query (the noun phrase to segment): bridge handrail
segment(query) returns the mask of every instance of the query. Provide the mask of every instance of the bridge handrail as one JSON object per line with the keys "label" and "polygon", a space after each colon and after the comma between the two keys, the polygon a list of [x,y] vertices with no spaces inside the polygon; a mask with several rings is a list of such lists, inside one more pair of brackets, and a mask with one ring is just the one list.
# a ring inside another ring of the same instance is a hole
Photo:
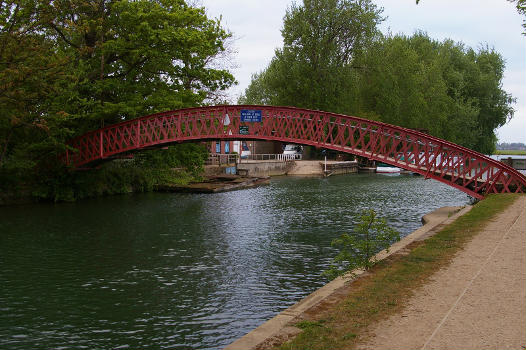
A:
{"label": "bridge handrail", "polygon": [[276,154],[252,154],[244,156],[241,157],[240,162],[242,162],[245,160],[259,160],[263,161],[268,160],[283,161],[285,162],[290,161],[301,160],[303,155],[299,154],[288,154],[278,153]]}
{"label": "bridge handrail", "polygon": [[[437,156],[453,157],[462,156],[461,160],[454,165],[458,168],[467,164],[470,171],[475,171],[476,181],[498,181],[503,176],[512,176],[526,187],[526,177],[509,165],[454,143],[417,131],[377,121],[373,121],[357,117],[328,112],[283,106],[239,105],[221,105],[217,106],[195,107],[157,113],[107,126],[101,129],[92,131],[71,140],[70,144],[82,148],[83,156],[77,155],[75,164],[85,163],[104,158],[110,155],[153,146],[161,143],[203,139],[262,139],[301,143],[353,153],[374,159],[378,158],[394,165],[403,161],[399,154],[390,159],[394,148],[389,146],[389,141],[403,146],[406,154],[412,154],[417,158],[416,165],[429,167],[436,171],[442,171],[441,176],[446,176],[443,168],[451,165],[441,163],[437,164]],[[250,123],[254,134],[244,134],[225,123],[225,115],[229,115],[231,122],[241,126],[239,117],[241,109],[256,109],[262,111],[262,123],[258,126],[254,123]],[[363,139],[357,142],[350,142],[349,136],[329,136],[334,131],[344,130],[356,137],[355,132],[359,132],[361,138],[366,134],[380,144],[366,143]],[[474,181],[468,179],[470,175],[457,169],[455,182],[461,177],[469,182]],[[421,158],[416,153],[412,153],[415,148],[426,152],[426,159]],[[168,132],[181,134],[180,139],[167,139]],[[161,140],[160,132],[165,132],[165,139]],[[274,128],[279,129],[277,135],[273,137]],[[346,149],[348,141],[354,149]],[[490,180],[483,180],[480,176],[488,176]],[[410,163],[406,161],[404,166],[411,167]],[[100,151],[95,150],[100,141]],[[295,129],[294,125],[299,125],[302,129]],[[387,153],[379,157],[379,151]],[[489,191],[495,185],[488,184]],[[67,162],[71,161],[67,153]],[[156,131],[160,135],[153,135]]]}
{"label": "bridge handrail", "polygon": [[[170,116],[176,114],[183,114],[187,112],[203,110],[204,111],[214,109],[223,109],[225,110],[234,108],[239,109],[270,109],[289,110],[299,112],[308,112],[324,114],[334,117],[338,117],[355,121],[362,122],[381,127],[387,127],[396,130],[403,131],[408,133],[452,148],[461,151],[468,153],[473,153],[474,151],[465,147],[437,137],[414,130],[395,125],[367,119],[335,113],[316,110],[304,109],[296,107],[286,106],[245,105],[217,105],[215,106],[191,107],[170,111],[160,112],[121,122],[106,126],[100,129],[94,130],[73,138],[72,141],[105,131],[117,127],[127,125],[132,125],[137,122],[160,117]],[[496,165],[502,164],[507,170],[514,171],[519,175],[523,175],[512,167],[504,163],[500,162],[481,153],[478,153],[478,157],[483,159],[489,163]]]}
{"label": "bridge handrail", "polygon": [[238,161],[239,155],[235,154],[209,154],[207,160],[205,161],[205,165],[227,164],[236,164]]}

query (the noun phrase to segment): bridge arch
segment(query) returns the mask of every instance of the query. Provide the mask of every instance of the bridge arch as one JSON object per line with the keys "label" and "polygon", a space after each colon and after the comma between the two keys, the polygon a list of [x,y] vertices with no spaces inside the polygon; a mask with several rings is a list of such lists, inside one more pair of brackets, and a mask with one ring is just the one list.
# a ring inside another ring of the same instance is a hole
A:
{"label": "bridge arch", "polygon": [[298,108],[255,105],[230,105],[189,108],[154,114],[108,126],[85,134],[70,140],[69,145],[77,151],[67,150],[66,162],[75,167],[81,167],[125,153],[153,147],[159,147],[176,142],[193,142],[207,140],[271,140],[315,146],[352,154],[393,165],[445,183],[480,199],[487,193],[526,193],[526,177],[511,167],[477,152],[444,140],[423,133],[393,125],[340,114]]}

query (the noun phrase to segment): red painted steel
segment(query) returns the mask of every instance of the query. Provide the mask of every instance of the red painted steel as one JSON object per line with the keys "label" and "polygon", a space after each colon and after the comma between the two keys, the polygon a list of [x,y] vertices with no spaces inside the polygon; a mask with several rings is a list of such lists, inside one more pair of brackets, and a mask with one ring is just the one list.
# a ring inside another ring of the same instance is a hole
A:
{"label": "red painted steel", "polygon": [[[412,130],[388,124],[333,113],[288,107],[245,105],[232,105],[191,108],[159,113],[112,125],[83,135],[71,140],[70,144],[77,152],[68,151],[66,158],[71,166],[78,167],[113,157],[123,153],[174,143],[208,140],[271,140],[309,145],[349,153],[390,164],[442,182],[461,190],[476,198],[482,198],[485,193],[526,192],[526,177],[511,167],[479,153],[444,140]],[[262,122],[241,122],[240,113],[243,109],[260,110],[262,114]],[[240,134],[241,125],[248,126],[248,134]]]}

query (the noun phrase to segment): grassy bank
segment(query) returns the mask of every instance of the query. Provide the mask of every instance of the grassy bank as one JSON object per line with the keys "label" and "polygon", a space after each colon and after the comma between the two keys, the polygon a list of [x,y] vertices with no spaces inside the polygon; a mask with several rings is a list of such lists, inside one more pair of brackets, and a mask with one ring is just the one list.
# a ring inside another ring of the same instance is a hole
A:
{"label": "grassy bank", "polygon": [[368,326],[402,309],[411,296],[414,290],[424,284],[432,274],[448,264],[456,253],[483,227],[487,221],[513,203],[520,195],[499,194],[491,196],[475,205],[471,211],[443,229],[438,233],[425,241],[412,244],[412,251],[407,255],[395,255],[380,263],[372,269],[372,273],[359,279],[352,284],[351,292],[338,303],[319,314],[314,318],[300,322],[296,326],[304,330],[296,338],[282,345],[279,349],[352,349],[357,342],[363,339]]}
{"label": "grassy bank", "polygon": [[206,148],[199,144],[181,144],[160,149],[144,151],[136,154],[132,159],[118,159],[99,164],[84,170],[75,170],[67,167],[61,163],[38,167],[32,164],[26,168],[0,169],[0,205],[44,201],[58,202],[67,201],[73,201],[86,198],[109,195],[153,191],[158,186],[183,185],[197,181],[201,181],[204,163],[208,155]]}
{"label": "grassy bank", "polygon": [[498,150],[494,153],[497,155],[526,155],[526,150]]}
{"label": "grassy bank", "polygon": [[146,168],[134,166],[133,162],[117,161],[104,164],[99,168],[79,171],[58,172],[56,177],[44,177],[37,182],[15,183],[8,187],[8,190],[0,191],[0,205],[36,202],[70,202],[87,198],[120,194],[149,192],[154,191],[157,186],[182,185],[201,180],[200,176],[182,168]]}

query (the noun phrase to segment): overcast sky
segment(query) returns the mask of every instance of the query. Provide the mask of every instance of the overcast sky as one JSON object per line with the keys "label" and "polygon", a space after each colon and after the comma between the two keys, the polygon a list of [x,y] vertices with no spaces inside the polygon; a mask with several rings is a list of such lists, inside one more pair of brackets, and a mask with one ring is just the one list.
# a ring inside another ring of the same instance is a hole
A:
{"label": "overcast sky", "polygon": [[[501,54],[506,62],[506,66],[503,89],[518,99],[514,107],[516,111],[513,120],[496,131],[500,142],[526,142],[526,36],[522,35],[522,19],[513,5],[506,0],[421,0],[419,5],[415,5],[415,0],[372,0],[380,7],[384,8],[383,16],[388,18],[381,26],[382,32],[402,33],[410,35],[417,30],[423,30],[432,38],[440,40],[448,38],[462,42],[475,49],[487,44]],[[232,32],[235,38],[233,46],[236,52],[233,56],[235,66],[233,72],[239,84],[230,90],[232,102],[237,102],[237,97],[243,92],[250,82],[251,75],[265,69],[274,55],[274,49],[282,46],[281,32],[283,17],[292,0],[196,0],[206,8],[208,16],[217,18],[221,15],[223,27]]]}

